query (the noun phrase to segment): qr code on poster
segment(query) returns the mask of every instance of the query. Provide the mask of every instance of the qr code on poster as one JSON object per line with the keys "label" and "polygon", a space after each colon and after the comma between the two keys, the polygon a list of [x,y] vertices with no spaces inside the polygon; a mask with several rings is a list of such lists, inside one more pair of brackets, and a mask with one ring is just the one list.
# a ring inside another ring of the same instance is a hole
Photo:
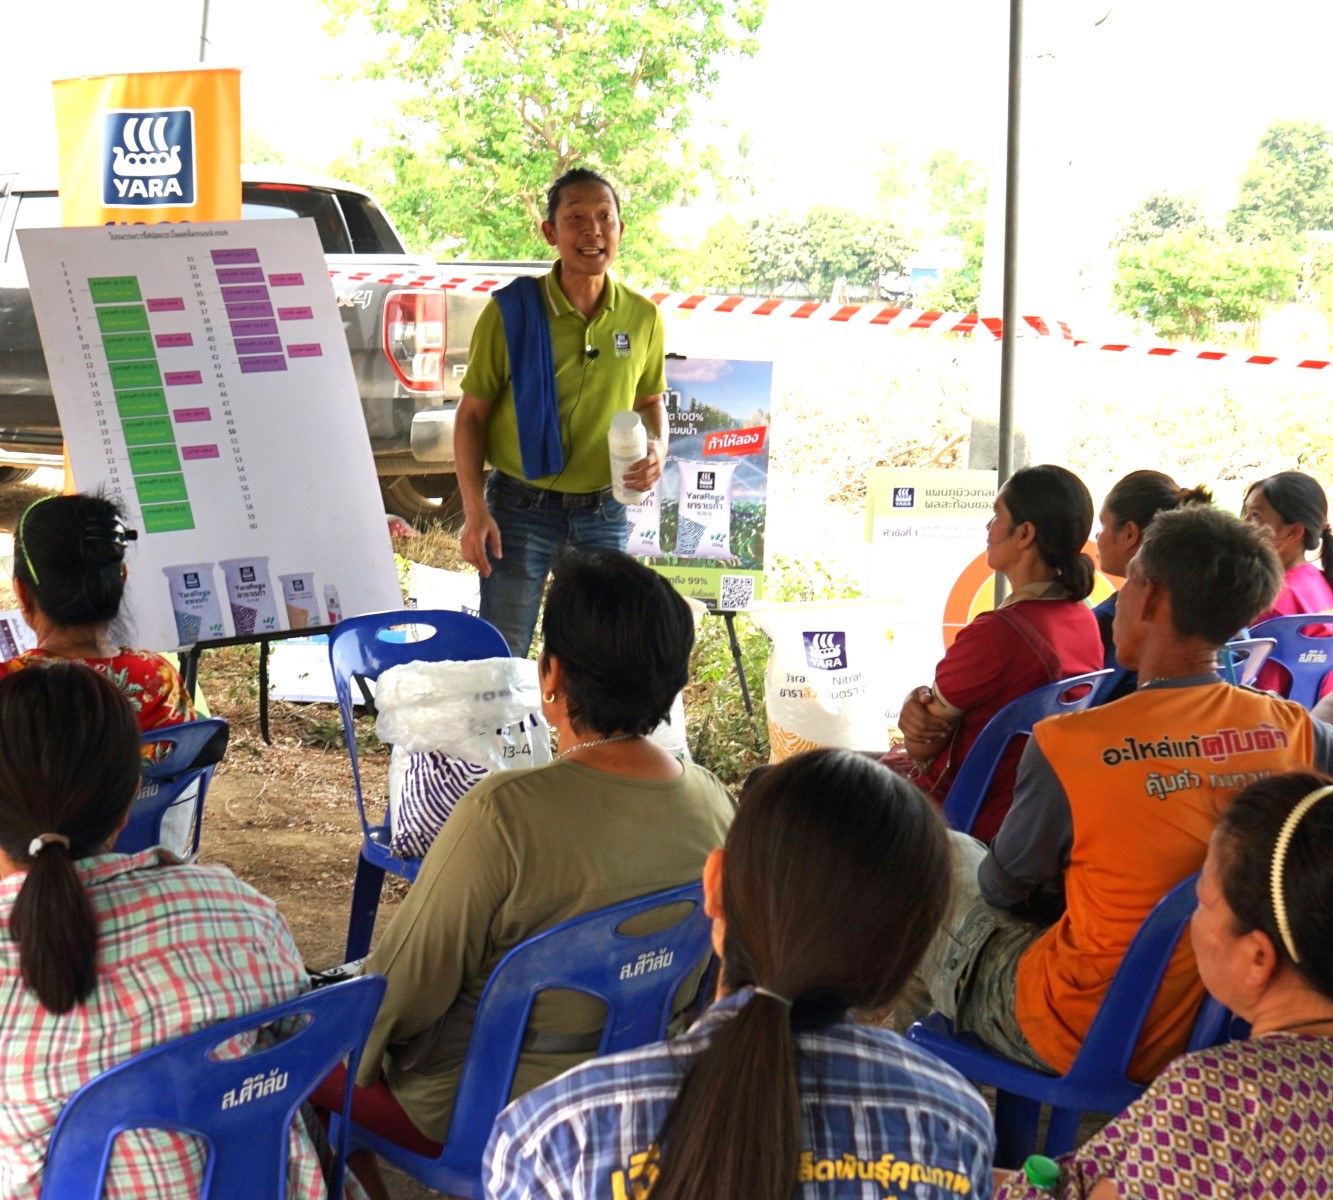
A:
{"label": "qr code on poster", "polygon": [[739,576],[722,574],[721,581],[719,608],[726,610],[739,610],[747,607],[753,602],[755,580],[754,576]]}

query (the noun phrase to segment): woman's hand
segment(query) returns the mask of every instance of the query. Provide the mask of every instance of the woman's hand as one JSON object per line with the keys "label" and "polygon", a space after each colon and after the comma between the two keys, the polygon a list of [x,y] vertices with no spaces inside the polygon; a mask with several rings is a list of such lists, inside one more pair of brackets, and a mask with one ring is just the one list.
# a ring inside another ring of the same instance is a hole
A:
{"label": "woman's hand", "polygon": [[932,759],[947,743],[956,721],[946,716],[936,701],[930,688],[922,686],[913,689],[904,700],[899,718],[899,726],[909,754],[918,761]]}

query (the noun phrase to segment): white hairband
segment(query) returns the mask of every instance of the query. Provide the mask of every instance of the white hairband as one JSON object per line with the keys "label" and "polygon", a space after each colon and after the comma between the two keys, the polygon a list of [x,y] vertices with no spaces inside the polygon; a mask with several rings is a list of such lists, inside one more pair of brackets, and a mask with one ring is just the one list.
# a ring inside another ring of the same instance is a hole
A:
{"label": "white hairband", "polygon": [[1289,956],[1294,964],[1299,964],[1300,959],[1295,947],[1286,908],[1283,876],[1286,856],[1296,828],[1303,817],[1320,799],[1333,794],[1333,785],[1319,788],[1305,796],[1291,811],[1284,822],[1275,843],[1271,872],[1271,890],[1275,918],[1281,938]]}
{"label": "white hairband", "polygon": [[793,1004],[792,1000],[764,987],[756,985],[753,989],[754,993],[758,995],[763,995],[776,1001],[790,1009]]}

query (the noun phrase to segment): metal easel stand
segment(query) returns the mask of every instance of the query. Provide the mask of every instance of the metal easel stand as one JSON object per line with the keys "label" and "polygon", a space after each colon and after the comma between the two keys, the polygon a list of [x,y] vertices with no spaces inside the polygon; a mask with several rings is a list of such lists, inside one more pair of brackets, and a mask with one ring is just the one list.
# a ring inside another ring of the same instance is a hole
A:
{"label": "metal easel stand", "polygon": [[[181,675],[186,690],[193,700],[197,699],[198,669],[201,655],[204,650],[230,646],[256,644],[259,648],[258,684],[259,688],[259,719],[262,738],[266,745],[272,745],[269,717],[269,647],[272,642],[294,638],[326,635],[332,632],[333,626],[313,626],[299,630],[277,631],[267,635],[220,639],[194,645],[187,651],[180,652]],[[733,647],[737,643],[733,635]]]}
{"label": "metal easel stand", "polygon": [[744,706],[750,721],[751,727],[757,738],[758,732],[755,726],[755,713],[744,668],[741,649],[735,627],[736,611],[715,609],[709,611],[714,615],[720,615],[725,623],[734,666],[736,673]]}

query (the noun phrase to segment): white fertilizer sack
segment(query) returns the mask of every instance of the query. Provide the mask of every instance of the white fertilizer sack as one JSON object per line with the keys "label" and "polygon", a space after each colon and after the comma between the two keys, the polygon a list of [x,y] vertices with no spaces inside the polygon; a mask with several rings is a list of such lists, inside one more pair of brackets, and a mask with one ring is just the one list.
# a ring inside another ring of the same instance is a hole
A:
{"label": "white fertilizer sack", "polygon": [[678,462],[679,480],[678,526],[675,552],[678,556],[708,559],[724,559],[733,557],[730,546],[731,507],[730,489],[736,462],[704,462],[683,460]]}
{"label": "white fertilizer sack", "polygon": [[626,552],[632,556],[660,556],[660,517],[659,486],[651,490],[638,503],[626,506],[628,529]]}

